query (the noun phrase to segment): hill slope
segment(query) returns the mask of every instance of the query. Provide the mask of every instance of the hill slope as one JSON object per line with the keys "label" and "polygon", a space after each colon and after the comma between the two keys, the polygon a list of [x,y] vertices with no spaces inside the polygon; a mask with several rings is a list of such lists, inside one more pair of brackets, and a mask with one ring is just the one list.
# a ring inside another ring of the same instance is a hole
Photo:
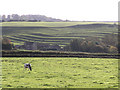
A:
{"label": "hill slope", "polygon": [[89,22],[91,23],[85,22],[84,23],[78,22],[43,22],[35,23],[37,22],[32,23],[28,22],[14,22],[10,23],[3,23],[3,28],[2,32],[3,36],[5,36],[9,37],[14,44],[22,44],[26,41],[37,42],[48,43],[52,44],[53,43],[60,45],[65,45],[69,43],[70,41],[71,40],[77,38],[84,38],[90,36],[97,37],[101,37],[106,34],[112,33],[116,33],[118,32],[117,25],[116,25],[109,23],[103,23]]}

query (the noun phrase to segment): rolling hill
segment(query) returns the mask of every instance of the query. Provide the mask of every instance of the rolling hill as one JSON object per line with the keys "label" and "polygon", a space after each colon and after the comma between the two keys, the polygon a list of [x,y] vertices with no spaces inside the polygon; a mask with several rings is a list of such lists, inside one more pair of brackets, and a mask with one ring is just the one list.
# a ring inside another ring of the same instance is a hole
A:
{"label": "rolling hill", "polygon": [[69,42],[73,39],[78,38],[85,38],[90,36],[95,37],[101,37],[105,35],[106,34],[114,33],[118,33],[118,29],[116,24],[113,23],[115,22],[108,22],[110,23],[104,22],[71,22],[4,22],[3,25],[2,32],[3,36],[6,36],[10,38],[12,42],[16,45],[20,45],[27,41],[34,42],[46,43],[53,44],[53,43],[57,44],[61,46],[63,46],[70,43]]}

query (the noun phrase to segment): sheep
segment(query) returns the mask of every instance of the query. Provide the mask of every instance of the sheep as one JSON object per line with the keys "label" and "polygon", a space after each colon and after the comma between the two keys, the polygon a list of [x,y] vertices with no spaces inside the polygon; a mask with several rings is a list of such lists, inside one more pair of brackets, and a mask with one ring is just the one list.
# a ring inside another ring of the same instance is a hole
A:
{"label": "sheep", "polygon": [[24,66],[24,68],[28,68],[31,72],[32,71],[31,64],[27,63],[25,63]]}

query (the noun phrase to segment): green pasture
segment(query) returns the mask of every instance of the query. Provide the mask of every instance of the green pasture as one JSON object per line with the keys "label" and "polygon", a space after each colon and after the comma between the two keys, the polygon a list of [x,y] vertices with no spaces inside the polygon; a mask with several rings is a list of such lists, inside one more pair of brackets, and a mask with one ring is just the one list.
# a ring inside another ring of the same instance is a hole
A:
{"label": "green pasture", "polygon": [[96,23],[109,24],[114,24],[114,22],[4,22],[3,21],[2,26],[16,26],[16,27],[20,26],[21,28],[21,26],[26,27],[24,26],[35,27],[41,27],[39,26],[46,27],[62,27],[75,25],[80,24],[92,24]]}
{"label": "green pasture", "polygon": [[[3,26],[2,31],[2,35],[5,36],[9,37],[13,43],[13,44],[17,45],[21,45],[22,44],[26,41],[34,42],[47,43],[53,44],[54,43],[60,45],[65,45],[69,43],[72,39],[84,38],[89,37],[102,37],[107,34],[114,33],[118,34],[118,30],[117,26],[114,26],[114,24],[114,22],[3,22],[2,24]],[[98,24],[97,26],[92,24]],[[112,25],[113,25],[113,26],[109,26]],[[68,26],[70,27],[65,27]],[[77,25],[79,26],[76,26]]]}
{"label": "green pasture", "polygon": [[[113,59],[91,58],[33,58],[29,57],[23,58],[22,57],[16,58],[15,57],[9,58],[4,58],[6,57],[2,58],[2,88],[118,88],[118,61],[117,59]],[[27,63],[30,62],[32,67],[32,71],[25,70],[24,67],[24,63]]]}

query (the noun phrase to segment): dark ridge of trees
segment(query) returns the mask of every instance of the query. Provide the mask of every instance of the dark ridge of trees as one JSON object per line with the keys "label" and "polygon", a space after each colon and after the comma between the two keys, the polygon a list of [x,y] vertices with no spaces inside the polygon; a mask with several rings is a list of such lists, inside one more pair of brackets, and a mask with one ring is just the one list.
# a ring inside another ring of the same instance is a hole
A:
{"label": "dark ridge of trees", "polygon": [[114,34],[109,34],[107,35],[106,35],[102,38],[90,37],[83,39],[73,39],[70,43],[70,44],[65,47],[64,48],[65,51],[70,51],[79,52],[83,52],[98,53],[117,53],[118,51],[118,35]]}

